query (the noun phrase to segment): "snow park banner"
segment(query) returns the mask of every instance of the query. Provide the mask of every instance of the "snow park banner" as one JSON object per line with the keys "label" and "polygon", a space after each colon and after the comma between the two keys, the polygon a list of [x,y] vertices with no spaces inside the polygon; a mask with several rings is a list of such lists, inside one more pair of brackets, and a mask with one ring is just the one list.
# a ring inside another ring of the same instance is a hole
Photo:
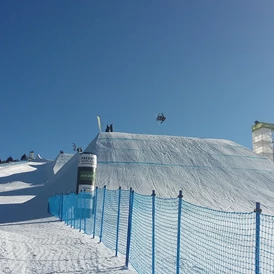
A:
{"label": "snow park banner", "polygon": [[82,191],[86,191],[90,192],[94,191],[95,187],[95,179],[97,164],[97,156],[94,154],[87,152],[83,152],[85,153],[80,154],[80,157],[78,167],[77,182],[76,193],[78,193]]}

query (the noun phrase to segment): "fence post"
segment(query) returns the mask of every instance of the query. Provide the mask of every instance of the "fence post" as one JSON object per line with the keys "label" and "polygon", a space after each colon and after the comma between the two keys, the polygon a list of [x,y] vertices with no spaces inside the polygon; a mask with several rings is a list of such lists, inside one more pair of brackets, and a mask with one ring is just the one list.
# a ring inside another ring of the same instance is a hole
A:
{"label": "fence post", "polygon": [[183,198],[182,191],[181,189],[179,192],[178,199],[179,197],[178,214],[178,225],[177,242],[177,257],[176,270],[176,274],[179,274],[180,272],[180,241],[181,219],[182,202],[182,196]]}
{"label": "fence post", "polygon": [[60,203],[60,220],[63,221],[63,194],[61,194]]}
{"label": "fence post", "polygon": [[103,201],[102,210],[101,221],[100,236],[99,235],[100,241],[99,241],[101,244],[102,238],[103,229],[104,217],[105,201],[106,191],[106,185],[104,186],[103,195]]}
{"label": "fence post", "polygon": [[47,211],[50,215],[51,213],[50,206],[51,198],[51,196],[48,200]]}
{"label": "fence post", "polygon": [[95,195],[94,199],[95,197],[94,204],[94,215],[93,230],[93,238],[95,238],[96,223],[96,219],[97,205],[98,191],[98,187],[96,187],[95,191]]}
{"label": "fence post", "polygon": [[73,215],[74,219],[73,217],[73,228],[76,228],[76,212],[78,207],[77,203],[78,205],[78,202],[77,197],[75,193],[73,193],[74,198],[74,202]]}
{"label": "fence post", "polygon": [[63,219],[66,225],[67,225],[68,213],[67,214],[66,203],[66,198],[65,197],[67,196],[64,197],[65,194],[61,194],[63,195],[63,218],[65,219]]}
{"label": "fence post", "polygon": [[[77,213],[78,211],[77,216],[79,212],[79,222],[80,220],[79,227],[79,232],[81,232],[82,228],[82,217],[83,213],[82,215],[83,209],[83,192],[79,192],[81,193],[76,194],[77,200],[77,209],[78,207]],[[79,200],[80,198],[80,202]],[[80,207],[79,205],[80,203]]]}
{"label": "fence post", "polygon": [[126,260],[125,267],[128,268],[129,258],[130,247],[131,235],[132,217],[133,206],[134,192],[131,187],[130,189],[129,205],[128,222],[127,238],[126,253]]}
{"label": "fence post", "polygon": [[152,274],[156,273],[155,272],[155,199],[156,193],[155,195],[155,190],[153,190],[151,195],[152,197]]}
{"label": "fence post", "polygon": [[260,203],[258,202],[256,202],[256,207],[254,211],[255,213],[256,211],[256,237],[255,254],[255,273],[258,274],[260,273],[260,215],[262,211],[262,209],[260,207]]}
{"label": "fence post", "polygon": [[72,219],[72,211],[73,203],[71,195],[72,196],[71,192],[69,195],[70,197],[70,216],[71,214],[70,223],[72,229],[73,224]]}
{"label": "fence post", "polygon": [[84,218],[83,216],[84,220],[84,233],[86,233],[86,223],[87,214],[86,210],[87,212],[86,208],[87,200],[86,202],[87,197],[86,199],[87,194],[86,196],[86,190],[84,190],[84,195],[83,199],[84,203],[84,208],[83,206],[84,210]]}
{"label": "fence post", "polygon": [[118,254],[118,248],[119,236],[119,232],[120,216],[120,211],[121,195],[121,186],[119,187],[118,198],[118,208],[117,221],[116,236],[116,243],[115,256],[119,255]]}
{"label": "fence post", "polygon": [[66,225],[69,225],[69,216],[68,207],[67,202],[68,204],[68,197],[66,193],[66,197],[65,201],[66,201],[65,205],[66,219]]}

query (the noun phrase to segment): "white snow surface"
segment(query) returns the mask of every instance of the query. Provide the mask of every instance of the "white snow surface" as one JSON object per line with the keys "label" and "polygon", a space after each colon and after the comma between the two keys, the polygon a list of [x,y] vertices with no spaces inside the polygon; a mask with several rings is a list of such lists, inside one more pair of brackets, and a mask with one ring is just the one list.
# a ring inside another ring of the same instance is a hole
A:
{"label": "white snow surface", "polygon": [[107,248],[101,243],[99,244],[97,238],[91,239],[90,235],[85,234],[67,226],[52,216],[45,219],[40,219],[19,223],[4,224],[0,225],[0,235],[1,239],[0,250],[0,273],[25,274],[44,274],[63,273],[67,274],[88,273],[130,274],[136,273],[135,269],[124,269],[124,257],[114,257],[114,252]]}
{"label": "white snow surface", "polygon": [[54,174],[55,174],[70,160],[73,156],[73,154],[60,153],[56,158],[55,160],[55,164],[53,170]]}
{"label": "white snow surface", "polygon": [[[227,211],[248,212],[253,211],[256,202],[260,202],[264,214],[274,214],[274,163],[268,159],[259,156],[249,149],[232,141],[217,139],[204,139],[180,137],[117,133],[99,133],[84,151],[95,153],[98,159],[98,165],[96,177],[96,185],[102,188],[105,184],[108,189],[117,189],[120,185],[124,190],[132,187],[135,192],[150,195],[154,188],[158,197],[177,197],[179,190],[183,191],[184,199],[189,202],[214,209]],[[59,172],[49,180],[48,187],[33,200],[39,200],[44,209],[48,196],[57,194],[74,192],[76,187],[77,167],[80,155],[75,154]]]}
{"label": "white snow surface", "polygon": [[[96,173],[96,185],[101,188],[106,185],[108,189],[117,189],[120,185],[124,190],[132,187],[135,192],[149,196],[154,189],[158,197],[177,197],[179,190],[183,191],[183,199],[194,204],[224,211],[251,212],[255,207],[255,202],[260,202],[263,213],[274,215],[274,163],[267,159],[259,156],[250,150],[232,141],[216,139],[207,139],[120,133],[108,133],[102,132],[86,147],[85,152],[96,153],[98,160],[98,165]],[[79,154],[59,154],[53,162],[39,157],[34,161],[0,166],[0,235],[1,239],[0,252],[0,273],[136,273],[131,269],[127,270],[123,269],[124,257],[113,258],[113,252],[103,246],[89,236],[68,227],[54,218],[49,216],[47,212],[47,202],[49,197],[56,194],[75,192]]]}
{"label": "white snow surface", "polygon": [[[60,178],[58,174],[73,155],[69,154],[59,154],[54,161],[42,159],[34,160],[30,162],[24,162],[0,166],[0,235],[1,239],[0,250],[0,274],[8,273],[12,274],[77,273],[89,273],[132,274],[137,272],[131,267],[125,270],[125,257],[121,255],[114,257],[114,251],[107,248],[100,242],[98,238],[92,239],[90,235],[85,234],[67,226],[54,217],[48,215],[45,202],[50,189],[55,186],[49,187],[49,181],[56,182],[56,178]],[[39,199],[40,196],[44,198],[41,203]],[[31,198],[38,196],[35,200]],[[32,199],[29,203],[25,201]]]}

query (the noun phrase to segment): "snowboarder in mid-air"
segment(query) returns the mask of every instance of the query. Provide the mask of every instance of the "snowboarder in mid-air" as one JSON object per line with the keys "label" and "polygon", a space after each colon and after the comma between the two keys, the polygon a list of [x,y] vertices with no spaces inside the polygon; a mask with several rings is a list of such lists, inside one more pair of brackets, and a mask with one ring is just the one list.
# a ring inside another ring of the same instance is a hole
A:
{"label": "snowboarder in mid-air", "polygon": [[162,124],[165,120],[166,118],[163,113],[159,113],[157,117],[157,121],[160,121],[161,123]]}

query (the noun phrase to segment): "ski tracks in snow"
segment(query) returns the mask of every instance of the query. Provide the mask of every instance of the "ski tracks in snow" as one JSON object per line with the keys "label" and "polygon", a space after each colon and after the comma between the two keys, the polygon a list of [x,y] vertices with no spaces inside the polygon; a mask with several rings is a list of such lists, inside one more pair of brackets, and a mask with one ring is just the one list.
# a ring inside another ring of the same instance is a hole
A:
{"label": "ski tracks in snow", "polygon": [[128,269],[124,269],[125,257],[121,256],[115,257],[113,251],[98,243],[98,239],[92,239],[90,235],[85,234],[69,227],[55,218],[51,217],[46,219],[32,220],[27,222],[4,224],[0,224],[0,274],[34,274],[38,273],[42,274],[65,273],[75,274],[80,273],[90,273],[131,274],[136,273],[132,267]]}

